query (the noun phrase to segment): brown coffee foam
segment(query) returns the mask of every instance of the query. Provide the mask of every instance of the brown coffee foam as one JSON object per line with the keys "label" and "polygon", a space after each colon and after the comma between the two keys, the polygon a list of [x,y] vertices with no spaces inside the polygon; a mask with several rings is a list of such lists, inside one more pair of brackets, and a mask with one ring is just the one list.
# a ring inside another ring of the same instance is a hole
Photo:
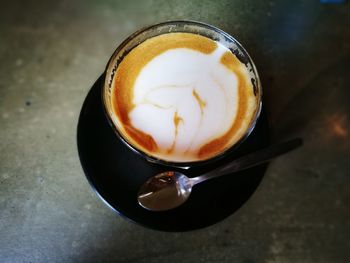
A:
{"label": "brown coffee foam", "polygon": [[[128,115],[135,106],[133,103],[133,90],[135,82],[141,71],[153,58],[168,50],[178,48],[189,48],[207,54],[212,53],[217,47],[217,43],[206,37],[189,33],[169,33],[148,39],[130,51],[118,66],[113,83],[113,92],[112,101],[114,110],[124,128],[124,136],[137,147],[148,153],[157,155],[159,149],[155,141],[152,136],[141,131],[132,126]],[[225,52],[221,58],[221,63],[234,73],[237,77],[238,87],[238,107],[237,116],[229,131],[219,138],[215,138],[201,147],[198,152],[193,154],[193,159],[204,160],[216,155],[224,150],[231,145],[232,137],[239,129],[246,115],[247,107],[247,99],[250,95],[254,96],[252,92],[252,88],[246,72],[241,68],[245,66],[230,52]],[[174,144],[168,152],[169,156],[173,152]],[[177,128],[179,123],[174,116],[174,122]]]}
{"label": "brown coffee foam", "polygon": [[201,110],[201,114],[203,115],[203,110],[206,106],[206,102],[203,101],[195,90],[193,90],[192,94],[193,96],[196,100]]}
{"label": "brown coffee foam", "polygon": [[253,96],[252,89],[251,85],[247,78],[247,74],[244,70],[243,65],[238,59],[235,55],[230,52],[225,52],[222,56],[220,62],[236,75],[237,79],[238,89],[238,104],[236,117],[231,127],[225,134],[220,137],[213,140],[203,146],[199,149],[198,154],[199,159],[206,159],[219,153],[223,151],[229,145],[232,140],[234,134],[236,134],[242,125],[243,121],[246,120],[247,106],[247,101],[249,97]]}
{"label": "brown coffee foam", "polygon": [[157,144],[151,136],[131,126],[128,114],[135,106],[133,103],[133,88],[136,80],[139,74],[146,64],[154,58],[167,50],[178,48],[189,48],[206,54],[210,54],[216,49],[217,45],[215,42],[202,36],[186,33],[170,33],[151,38],[149,39],[130,51],[118,66],[114,79],[113,86],[113,93],[112,100],[113,108],[120,121],[123,125],[128,137],[135,141],[149,152],[153,152],[157,150]]}
{"label": "brown coffee foam", "polygon": [[173,118],[173,122],[175,127],[175,138],[170,148],[168,149],[167,153],[170,154],[174,151],[176,140],[176,139],[178,135],[178,127],[181,121],[182,123],[183,121],[183,119],[179,116],[177,110],[174,114]]}
{"label": "brown coffee foam", "polygon": [[151,152],[155,152],[158,148],[158,147],[152,136],[145,133],[139,130],[128,124],[124,124],[125,130],[131,138],[136,141],[137,144]]}
{"label": "brown coffee foam", "polygon": [[133,109],[134,105],[132,101],[133,97],[133,90],[134,84],[140,72],[148,62],[150,62],[155,57],[168,50],[178,48],[187,48],[199,51],[206,54],[210,54],[215,50],[217,46],[216,42],[202,36],[186,33],[170,33],[148,39],[129,52],[119,65],[116,72],[114,80],[114,90],[115,94],[113,102],[114,108],[122,123],[129,123],[128,113]]}

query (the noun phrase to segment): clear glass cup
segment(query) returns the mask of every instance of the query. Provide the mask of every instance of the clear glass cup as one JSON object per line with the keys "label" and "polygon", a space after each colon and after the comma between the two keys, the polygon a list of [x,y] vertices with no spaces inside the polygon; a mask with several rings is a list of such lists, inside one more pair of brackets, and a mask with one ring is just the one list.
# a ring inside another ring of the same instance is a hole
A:
{"label": "clear glass cup", "polygon": [[[110,124],[119,138],[132,150],[136,153],[141,155],[149,161],[156,163],[174,167],[187,168],[208,163],[223,157],[239,146],[250,134],[254,128],[261,112],[262,104],[262,90],[260,80],[255,65],[247,52],[239,42],[227,33],[211,25],[194,21],[179,20],[181,21],[170,21],[149,26],[138,31],[131,35],[119,45],[109,60],[105,73],[105,82],[102,91],[102,98],[105,111]],[[144,152],[135,145],[128,141],[118,129],[119,122],[113,110],[112,101],[112,83],[114,76],[119,64],[128,53],[135,47],[149,38],[168,33],[180,32],[198,34],[204,36],[222,44],[230,50],[247,67],[254,90],[258,105],[257,109],[251,121],[249,126],[244,135],[237,142],[227,149],[214,156],[209,159],[190,162],[173,162],[157,158]]]}

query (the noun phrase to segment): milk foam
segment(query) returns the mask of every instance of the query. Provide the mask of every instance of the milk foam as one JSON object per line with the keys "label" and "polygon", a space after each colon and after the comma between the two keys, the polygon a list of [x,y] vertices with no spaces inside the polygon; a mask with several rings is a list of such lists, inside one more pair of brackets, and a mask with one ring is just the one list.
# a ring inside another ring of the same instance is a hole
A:
{"label": "milk foam", "polygon": [[218,43],[216,50],[208,55],[190,48],[177,48],[168,50],[160,54],[147,63],[136,78],[133,93],[133,101],[134,107],[129,115],[132,126],[141,131],[152,136],[158,147],[158,154],[171,155],[172,159],[183,160],[190,158],[205,144],[225,134],[230,128],[234,122],[238,111],[238,81],[237,76],[220,62],[221,55],[230,50]]}

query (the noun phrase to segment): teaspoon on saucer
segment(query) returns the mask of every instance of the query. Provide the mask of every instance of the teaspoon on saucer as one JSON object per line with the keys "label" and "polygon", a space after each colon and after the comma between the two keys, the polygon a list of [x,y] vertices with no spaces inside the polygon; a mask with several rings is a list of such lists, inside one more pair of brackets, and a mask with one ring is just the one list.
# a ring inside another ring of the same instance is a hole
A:
{"label": "teaspoon on saucer", "polygon": [[197,177],[191,178],[177,171],[167,171],[156,175],[147,180],[140,188],[137,199],[139,204],[146,209],[153,211],[163,211],[175,208],[183,204],[189,197],[192,191],[192,187],[202,182],[225,175],[243,170],[260,164],[268,161],[276,157],[292,150],[302,145],[302,141],[299,137],[288,141],[269,146],[261,150],[251,153],[204,174]]}

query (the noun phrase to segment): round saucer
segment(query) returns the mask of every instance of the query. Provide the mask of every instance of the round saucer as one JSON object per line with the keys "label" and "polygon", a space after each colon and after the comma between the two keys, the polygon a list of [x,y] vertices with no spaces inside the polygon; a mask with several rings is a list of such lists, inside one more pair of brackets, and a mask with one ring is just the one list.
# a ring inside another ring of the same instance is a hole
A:
{"label": "round saucer", "polygon": [[[104,202],[116,212],[128,219],[149,228],[165,231],[187,231],[205,227],[216,223],[232,214],[246,202],[256,189],[264,175],[267,165],[262,165],[237,173],[218,178],[195,186],[189,200],[183,205],[172,210],[161,212],[152,212],[141,207],[137,201],[137,194],[140,187],[148,178],[158,173],[169,170],[169,167],[151,163],[132,151],[118,138],[109,124],[105,115],[101,98],[101,91],[104,81],[104,74],[94,84],[86,98],[80,114],[77,131],[77,143],[80,160],[86,176],[93,189]],[[192,178],[238,157],[266,146],[269,142],[269,131],[266,113],[263,111],[253,132],[240,146],[237,150],[219,160],[202,167],[191,168],[183,172]]]}

